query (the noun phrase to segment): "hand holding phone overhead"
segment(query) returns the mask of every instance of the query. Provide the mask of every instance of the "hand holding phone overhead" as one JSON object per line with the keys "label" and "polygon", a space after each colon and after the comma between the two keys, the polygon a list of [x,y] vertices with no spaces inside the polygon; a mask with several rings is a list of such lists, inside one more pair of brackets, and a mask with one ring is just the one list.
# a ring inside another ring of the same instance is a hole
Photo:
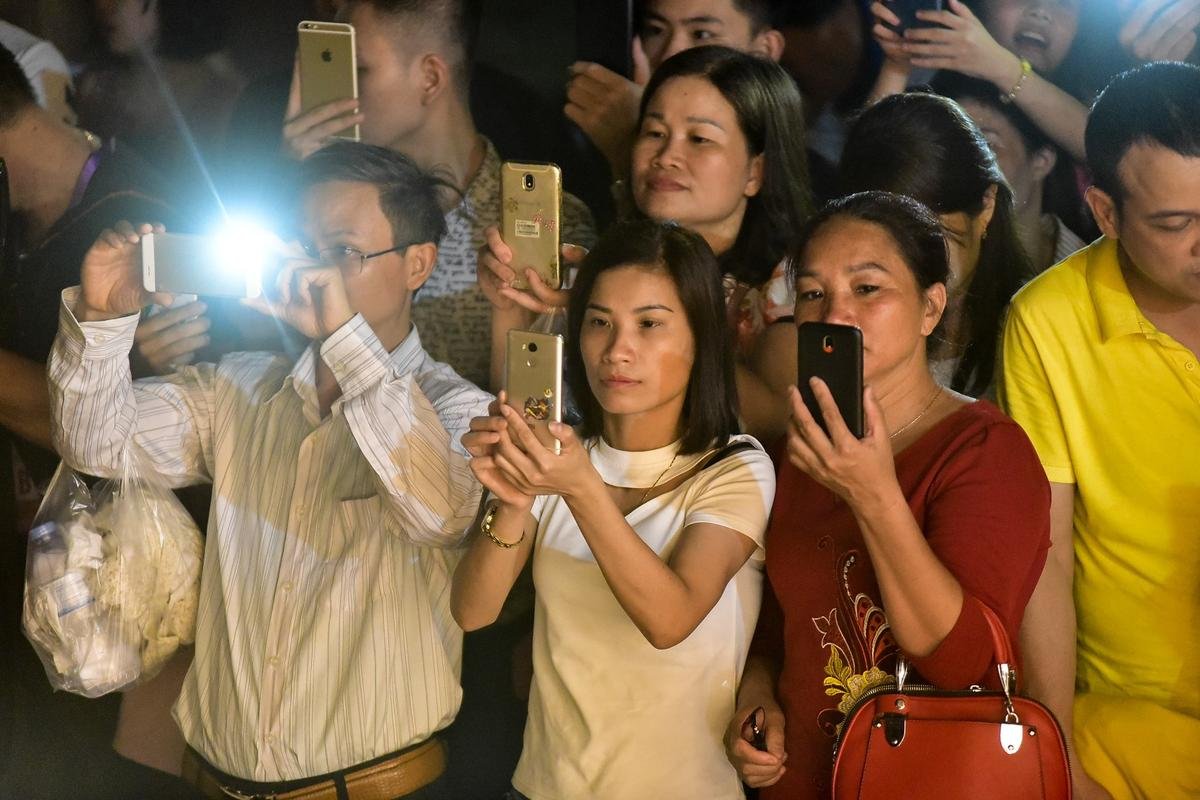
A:
{"label": "hand holding phone overhead", "polygon": [[283,129],[283,149],[293,158],[302,160],[335,137],[356,141],[360,139],[360,124],[365,117],[358,110],[357,70],[354,27],[345,23],[302,21],[298,27],[298,46]]}

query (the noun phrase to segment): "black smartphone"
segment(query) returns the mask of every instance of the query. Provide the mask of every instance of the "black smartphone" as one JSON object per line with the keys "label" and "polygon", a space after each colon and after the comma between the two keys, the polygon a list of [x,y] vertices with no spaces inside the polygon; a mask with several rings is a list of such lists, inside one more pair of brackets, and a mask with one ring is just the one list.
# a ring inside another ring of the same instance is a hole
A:
{"label": "black smartphone", "polygon": [[899,26],[889,26],[899,34],[911,27],[935,27],[933,23],[919,19],[916,15],[919,10],[933,11],[945,9],[944,0],[885,0],[885,4],[900,20]]}
{"label": "black smartphone", "polygon": [[766,717],[764,709],[761,705],[753,711],[746,721],[746,723],[751,729],[752,740],[751,741],[753,747],[760,751],[767,751],[767,746],[764,732],[759,721],[760,716]]}
{"label": "black smartphone", "polygon": [[608,0],[608,2],[587,2],[575,4],[576,20],[576,52],[577,60],[597,63],[626,78],[631,78],[633,69],[631,51],[633,31],[633,0]]}
{"label": "black smartphone", "polygon": [[798,327],[798,388],[807,407],[823,430],[828,434],[823,415],[809,383],[809,378],[818,377],[826,383],[849,430],[860,439],[864,435],[862,338],[861,331],[855,327],[828,323],[806,322]]}

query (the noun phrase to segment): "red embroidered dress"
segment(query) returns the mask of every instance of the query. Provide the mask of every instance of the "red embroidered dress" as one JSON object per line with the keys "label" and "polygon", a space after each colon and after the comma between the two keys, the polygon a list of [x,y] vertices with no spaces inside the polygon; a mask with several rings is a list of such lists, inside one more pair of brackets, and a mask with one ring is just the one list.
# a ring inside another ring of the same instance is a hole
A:
{"label": "red embroidered dress", "polygon": [[[894,670],[897,647],[892,636],[871,561],[854,516],[844,502],[789,463],[781,465],[775,507],[767,536],[767,575],[773,592],[766,595],[751,654],[773,657],[782,668],[777,693],[786,716],[787,771],[778,785],[762,791],[762,800],[792,800],[828,797],[834,739],[847,711],[863,692],[887,680]],[[1023,611],[1041,573],[1049,545],[1049,485],[1025,432],[990,403],[980,400],[949,415],[896,457],[896,475],[917,521],[935,553],[963,586],[964,606],[955,625],[937,649],[925,658],[910,659],[922,678],[939,686],[959,688],[984,681],[992,664],[990,634],[978,606],[981,600],[997,611],[1015,641]]]}

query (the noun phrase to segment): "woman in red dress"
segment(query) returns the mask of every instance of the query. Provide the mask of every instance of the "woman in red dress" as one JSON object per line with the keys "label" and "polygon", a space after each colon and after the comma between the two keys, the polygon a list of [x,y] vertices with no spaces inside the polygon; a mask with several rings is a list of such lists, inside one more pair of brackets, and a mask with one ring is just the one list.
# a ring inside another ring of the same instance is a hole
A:
{"label": "woman in red dress", "polygon": [[[763,787],[762,800],[829,797],[834,740],[851,707],[864,692],[889,680],[901,653],[924,680],[945,688],[964,688],[994,675],[991,639],[981,604],[996,611],[1015,642],[1023,611],[1044,564],[1049,543],[1049,486],[1025,432],[984,399],[975,401],[936,384],[927,362],[927,341],[936,335],[946,301],[947,259],[942,227],[925,207],[905,197],[868,191],[829,204],[805,227],[791,267],[796,284],[795,322],[818,321],[859,327],[863,341],[865,436],[859,440],[847,429],[826,386],[815,378],[812,386],[830,435],[825,434],[793,388],[786,460],[779,469],[777,500],[767,536],[768,591],[726,739],[728,755],[748,785]],[[754,714],[764,727],[766,751],[755,750],[747,719]]]}

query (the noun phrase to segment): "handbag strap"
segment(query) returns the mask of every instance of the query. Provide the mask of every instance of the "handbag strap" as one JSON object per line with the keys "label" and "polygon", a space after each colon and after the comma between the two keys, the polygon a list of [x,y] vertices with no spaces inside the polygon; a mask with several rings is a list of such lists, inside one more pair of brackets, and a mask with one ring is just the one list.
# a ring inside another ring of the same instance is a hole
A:
{"label": "handbag strap", "polygon": [[977,601],[981,611],[990,629],[993,645],[993,651],[1001,686],[1011,706],[1011,697],[1015,695],[1018,689],[1015,653],[1010,639],[997,613],[988,605],[981,601]]}
{"label": "handbag strap", "polygon": [[[1002,689],[1009,699],[1017,693],[1017,675],[1015,653],[1009,636],[998,614],[988,605],[980,600],[976,600],[990,631],[995,662]],[[901,654],[897,660],[896,669],[897,690],[903,692],[908,672],[907,659]]]}

